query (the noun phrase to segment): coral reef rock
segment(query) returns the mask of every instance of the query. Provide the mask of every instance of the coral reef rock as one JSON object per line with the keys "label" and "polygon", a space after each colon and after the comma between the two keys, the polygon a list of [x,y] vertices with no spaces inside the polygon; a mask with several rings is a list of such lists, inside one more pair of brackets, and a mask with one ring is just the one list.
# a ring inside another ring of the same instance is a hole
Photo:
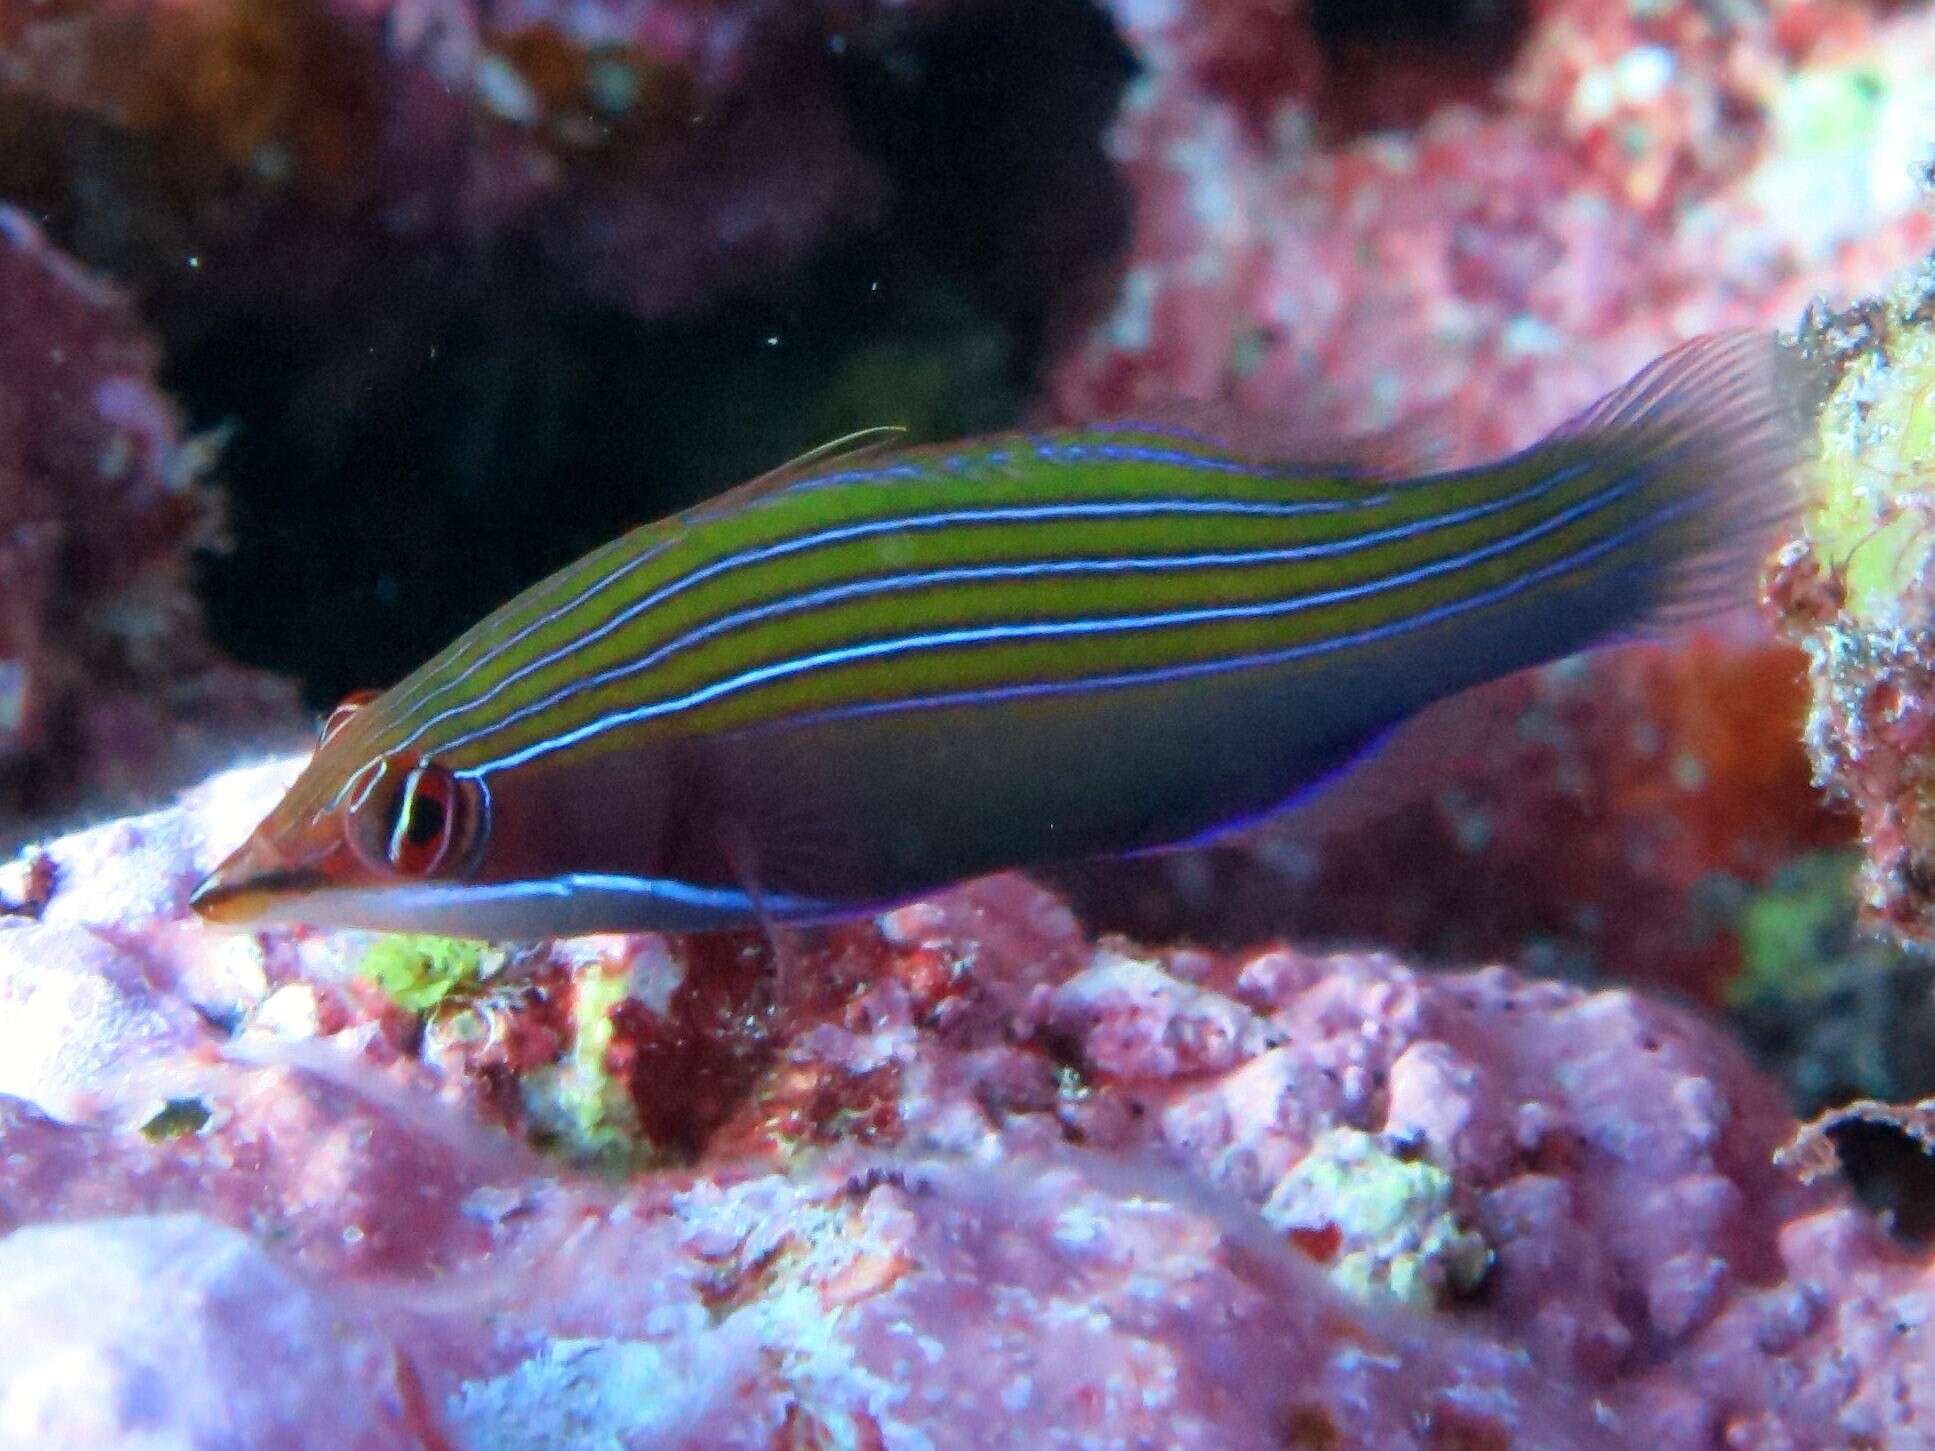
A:
{"label": "coral reef rock", "polygon": [[1935,428],[1935,260],[1904,275],[1889,293],[1838,313],[1819,308],[1802,333],[1833,385],[1820,414],[1819,496],[1801,535],[1769,564],[1767,598],[1776,616],[1808,652],[1812,693],[1807,739],[1818,779],[1859,811],[1865,852],[1860,887],[1866,917],[1919,941],[1935,937],[1935,817],[1930,808],[1935,767],[1935,602],[1929,591],[1928,493],[1931,430]]}
{"label": "coral reef rock", "polygon": [[20,838],[23,813],[74,807],[80,785],[111,801],[158,782],[179,785],[223,760],[238,736],[263,735],[293,720],[293,695],[269,680],[222,665],[206,642],[187,579],[190,551],[216,537],[216,499],[202,479],[213,445],[185,436],[177,410],[155,384],[156,353],[120,292],[52,247],[23,212],[0,206],[0,295],[8,323],[0,333],[0,579],[4,579],[5,609],[0,614],[0,835]]}
{"label": "coral reef rock", "polygon": [[1830,1184],[1802,1185],[1772,1163],[1796,1127],[1777,1090],[1696,1017],[1634,993],[1530,982],[1502,969],[1423,975],[1386,956],[1144,949],[1122,938],[1093,942],[1056,898],[1018,878],[996,878],[859,923],[794,934],[782,983],[758,939],[621,936],[491,949],[294,931],[225,936],[185,917],[185,894],[288,782],[297,763],[281,760],[219,776],[171,810],[47,841],[0,874],[11,917],[0,929],[38,1046],[0,1083],[0,1317],[17,1349],[0,1381],[0,1446],[560,1447],[978,1446],[1780,1448],[1907,1445],[1935,1413],[1926,1301],[1932,1272]]}
{"label": "coral reef rock", "polygon": [[[1691,332],[1737,323],[1788,324],[1815,292],[1859,296],[1927,251],[1935,225],[1922,195],[1925,141],[1935,114],[1935,15],[1854,4],[1564,1],[1484,5],[1333,5],[1226,0],[1171,5],[1118,0],[1109,8],[1144,66],[1109,140],[1135,195],[1136,236],[1114,310],[1066,358],[1050,386],[1056,412],[1083,419],[1187,398],[1221,400],[1318,443],[1386,433],[1461,462],[1525,444]],[[1491,65],[1477,84],[1425,27],[1462,11],[1472,19],[1454,54]]]}
{"label": "coral reef rock", "polygon": [[1131,65],[1125,48],[1088,0],[937,0],[869,6],[842,0],[515,0],[0,0],[0,197],[33,212],[62,247],[131,291],[166,348],[169,387],[199,425],[232,431],[222,468],[235,547],[205,570],[203,598],[220,639],[241,660],[301,676],[316,705],[395,676],[520,587],[601,541],[861,427],[900,423],[927,437],[986,431],[1016,418],[1052,342],[1092,319],[1127,231],[1126,191],[1099,144]]}
{"label": "coral reef rock", "polygon": [[[1926,255],[1935,232],[1925,158],[1935,107],[1935,12],[1863,3],[1561,0],[1495,5],[1119,0],[1108,8],[1143,65],[1108,140],[1134,196],[1135,236],[1113,307],[1050,374],[1047,411],[1069,420],[1160,409],[1186,398],[1307,453],[1369,434],[1377,463],[1467,464],[1528,443],[1687,334],[1737,324],[1791,327],[1817,293],[1845,304]],[[1617,651],[1504,683],[1459,705],[1464,727],[1407,759],[1406,798],[1384,795],[1380,819],[1268,829],[1213,855],[1066,878],[1082,908],[1138,934],[1195,933],[1228,942],[1293,925],[1310,940],[1369,941],[1450,961],[1486,955],[1578,977],[1625,976],[1723,1002],[1742,962],[1728,901],[1789,859],[1852,839],[1854,826],[1819,809],[1800,747],[1806,662],[1739,621],[1687,650]],[[1926,687],[1874,636],[1839,671],[1850,679],[1892,673],[1913,700]],[[1874,836],[1894,831],[1866,801],[1910,802],[1910,782],[1852,789]],[[1904,881],[1923,869],[1899,853],[1888,870]]]}

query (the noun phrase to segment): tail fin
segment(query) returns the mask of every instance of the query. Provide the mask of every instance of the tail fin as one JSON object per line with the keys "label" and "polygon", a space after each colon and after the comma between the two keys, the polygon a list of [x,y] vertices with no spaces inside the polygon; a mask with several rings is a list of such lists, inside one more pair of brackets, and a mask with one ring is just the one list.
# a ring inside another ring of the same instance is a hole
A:
{"label": "tail fin", "polygon": [[1626,609],[1634,633],[1678,625],[1751,601],[1762,564],[1805,499],[1797,470],[1808,454],[1811,431],[1809,372],[1800,354],[1768,332],[1737,330],[1701,336],[1669,352],[1559,430],[1539,448],[1581,446],[1625,473],[1638,476],[1648,528],[1627,557],[1615,566],[1625,586],[1640,591]]}
{"label": "tail fin", "polygon": [[1656,360],[1623,385],[1530,449],[1494,465],[1417,480],[1418,487],[1455,490],[1457,499],[1522,497],[1528,481],[1561,479],[1569,502],[1526,531],[1515,513],[1506,540],[1542,531],[1548,553],[1537,563],[1512,550],[1481,563],[1462,598],[1440,607],[1443,628],[1416,631],[1391,655],[1378,654],[1337,693],[1358,702],[1377,699],[1387,721],[1402,725],[1383,757],[1345,791],[1314,795],[1297,806],[1298,831],[1308,834],[1356,827],[1411,800],[1436,763],[1476,743],[1497,721],[1482,705],[1459,705],[1452,699],[1468,687],[1617,639],[1648,634],[1753,601],[1763,565],[1784,526],[1806,503],[1803,470],[1824,375],[1770,333],[1736,331],[1699,337]]}

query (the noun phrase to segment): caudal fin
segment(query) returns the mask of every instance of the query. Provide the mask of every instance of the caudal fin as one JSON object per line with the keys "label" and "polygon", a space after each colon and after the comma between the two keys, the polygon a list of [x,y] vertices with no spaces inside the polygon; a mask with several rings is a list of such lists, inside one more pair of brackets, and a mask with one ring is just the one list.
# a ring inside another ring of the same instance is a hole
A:
{"label": "caudal fin", "polygon": [[1808,455],[1813,399],[1808,368],[1798,352],[1766,331],[1736,330],[1699,337],[1664,355],[1555,433],[1542,447],[1582,447],[1627,477],[1640,480],[1634,500],[1646,525],[1611,564],[1632,594],[1627,610],[1630,632],[1683,624],[1753,600],[1760,569],[1784,528],[1805,501],[1801,466]]}

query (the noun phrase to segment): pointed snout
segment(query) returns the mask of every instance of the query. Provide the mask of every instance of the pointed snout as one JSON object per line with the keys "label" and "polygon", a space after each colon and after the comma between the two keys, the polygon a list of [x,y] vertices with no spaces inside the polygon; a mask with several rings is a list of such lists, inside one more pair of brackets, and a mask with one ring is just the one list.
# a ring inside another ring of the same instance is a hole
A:
{"label": "pointed snout", "polygon": [[189,907],[206,921],[231,926],[247,925],[266,918],[274,904],[292,894],[308,893],[324,883],[323,873],[314,866],[291,865],[259,838],[252,838],[211,872],[196,888],[189,898]]}

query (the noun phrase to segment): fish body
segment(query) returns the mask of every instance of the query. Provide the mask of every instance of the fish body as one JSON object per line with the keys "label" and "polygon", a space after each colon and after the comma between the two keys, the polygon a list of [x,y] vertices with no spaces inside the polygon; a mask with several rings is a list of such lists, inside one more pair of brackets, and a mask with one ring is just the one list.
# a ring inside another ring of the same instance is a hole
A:
{"label": "fish body", "polygon": [[265,823],[197,892],[196,907],[217,920],[304,922],[516,938],[623,929],[695,930],[845,917],[993,870],[1189,844],[1267,814],[1333,775],[1424,705],[1475,684],[1728,599],[1741,599],[1769,532],[1789,507],[1798,432],[1774,341],[1738,332],[1689,343],[1541,444],[1488,466],[1399,481],[1256,459],[1194,431],[1131,422],[813,461],[616,540],[510,601],[388,692],[334,717],[313,760]]}

